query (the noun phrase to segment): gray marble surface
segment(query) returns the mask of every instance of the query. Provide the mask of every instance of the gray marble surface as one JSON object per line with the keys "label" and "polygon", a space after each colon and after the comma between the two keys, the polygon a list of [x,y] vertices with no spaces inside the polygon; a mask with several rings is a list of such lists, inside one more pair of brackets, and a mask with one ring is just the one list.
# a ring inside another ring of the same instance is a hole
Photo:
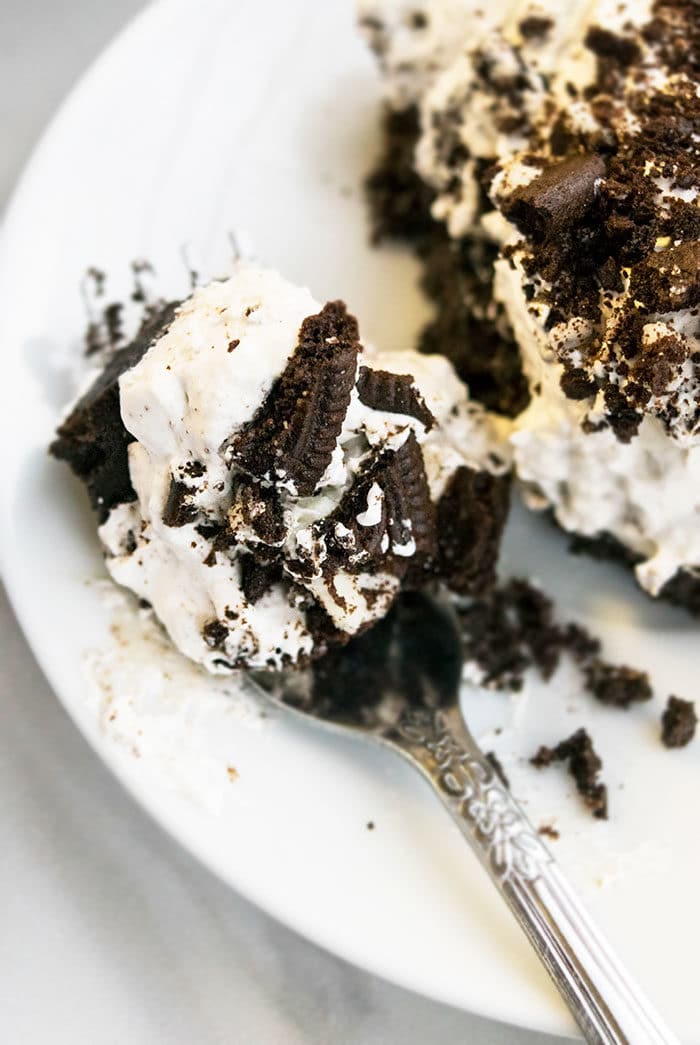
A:
{"label": "gray marble surface", "polygon": [[[4,595],[0,589],[0,822],[3,826],[0,872],[2,907],[0,942],[0,1040],[9,1045],[219,1045],[394,1045],[465,1043],[472,1045],[535,1045],[553,1040],[498,1025],[421,999],[357,970],[294,935],[224,887],[159,830],[125,794],[87,746],[62,711],[23,640]],[[60,101],[96,53],[142,4],[141,0],[2,0],[0,7],[0,207],[4,204],[35,140]]]}

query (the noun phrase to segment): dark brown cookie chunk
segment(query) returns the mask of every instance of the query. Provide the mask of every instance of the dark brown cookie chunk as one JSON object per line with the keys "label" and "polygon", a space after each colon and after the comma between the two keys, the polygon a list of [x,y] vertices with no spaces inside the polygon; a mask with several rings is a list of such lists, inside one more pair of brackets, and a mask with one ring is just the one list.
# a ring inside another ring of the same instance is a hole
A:
{"label": "dark brown cookie chunk", "polygon": [[517,691],[522,688],[527,670],[534,668],[545,681],[552,677],[564,655],[570,657],[582,670],[588,682],[598,685],[610,704],[615,691],[618,706],[626,706],[624,696],[642,699],[648,682],[644,673],[606,663],[600,657],[601,642],[583,627],[575,622],[561,623],[556,619],[554,604],[548,596],[526,580],[513,579],[459,610],[465,658],[482,672],[482,684],[491,688]]}
{"label": "dark brown cookie chunk", "polygon": [[[534,666],[544,679],[549,679],[559,665],[561,656],[569,641],[569,633],[557,624],[554,617],[554,605],[546,595],[527,581],[519,579],[512,579],[483,598],[474,601],[459,611],[465,658],[479,668],[483,676],[483,684],[491,688],[518,691],[522,688],[526,672]],[[580,637],[576,636],[575,642],[580,644]]]}
{"label": "dark brown cookie chunk", "polygon": [[287,528],[284,521],[284,514],[278,491],[274,487],[265,486],[251,479],[240,477],[235,486],[231,514],[239,517],[244,526],[249,527],[261,543],[273,547],[281,545],[287,536]]}
{"label": "dark brown cookie chunk", "polygon": [[129,345],[115,352],[98,378],[76,404],[67,418],[59,427],[49,451],[57,458],[67,461],[73,471],[85,483],[92,505],[103,523],[111,509],[118,504],[135,500],[135,495],[129,475],[127,449],[133,438],[125,428],[121,417],[118,382],[121,374],[135,366],[145,354],[153,341],[163,333],[172,320],[178,303],[174,302],[163,307],[161,311],[144,325],[135,340]]}
{"label": "dark brown cookie chunk", "polygon": [[592,26],[588,31],[584,42],[586,47],[600,58],[615,62],[624,68],[639,60],[641,56],[639,45],[634,39],[616,34],[601,26]]}
{"label": "dark brown cookie chunk", "polygon": [[272,481],[292,481],[299,496],[310,496],[329,465],[345,417],[356,375],[356,364],[360,346],[357,323],[341,301],[326,304],[318,315],[307,317],[300,328],[298,344],[284,372],[274,385],[257,416],[230,441],[230,453],[235,463],[256,478]]}
{"label": "dark brown cookie chunk", "polygon": [[267,559],[263,555],[244,554],[239,559],[242,591],[249,604],[254,605],[276,584],[280,583],[283,579],[283,573],[281,560],[274,558]]}
{"label": "dark brown cookie chunk", "polygon": [[429,432],[436,421],[416,386],[412,375],[401,375],[386,371],[361,366],[357,383],[358,394],[362,403],[372,409],[409,416],[419,420]]}
{"label": "dark brown cookie chunk", "polygon": [[576,663],[584,666],[599,655],[601,647],[601,643],[599,639],[591,634],[586,628],[574,622],[568,622],[562,629],[563,647]]}
{"label": "dark brown cookie chunk", "polygon": [[431,555],[435,546],[435,516],[424,467],[423,456],[415,436],[411,433],[401,448],[395,452],[387,454],[379,473],[379,481],[384,493],[387,532],[389,537],[391,550],[394,556],[404,557],[403,548],[415,545],[414,555],[421,556]]}
{"label": "dark brown cookie chunk", "polygon": [[697,17],[697,0],[655,0],[652,11],[653,17],[641,31],[645,41],[657,49],[671,70],[677,73],[685,73],[692,83],[700,73],[700,21]]}
{"label": "dark brown cookie chunk", "polygon": [[594,379],[582,368],[576,368],[564,369],[560,381],[561,389],[567,397],[576,400],[582,400],[595,395],[597,390],[597,385]]}
{"label": "dark brown cookie chunk", "polygon": [[544,169],[540,175],[527,185],[516,188],[503,209],[505,216],[515,224],[521,232],[537,241],[550,240],[578,223],[594,204],[596,182],[604,176],[606,171],[605,161],[599,156],[582,154],[571,157]]}
{"label": "dark brown cookie chunk", "polygon": [[522,370],[520,352],[503,306],[493,299],[494,264],[498,253],[496,246],[485,241],[467,237],[459,241],[452,241],[443,227],[437,225],[430,236],[420,243],[419,252],[424,268],[421,285],[436,307],[434,319],[427,324],[421,335],[418,348],[427,354],[443,354],[451,361],[460,377],[469,387],[472,398],[481,402],[488,408],[513,418],[527,406],[530,396]]}
{"label": "dark brown cookie chunk", "polygon": [[637,435],[643,415],[629,399],[625,393],[621,391],[614,385],[607,385],[604,395],[606,410],[605,418],[621,443],[628,443]]}
{"label": "dark brown cookie chunk", "polygon": [[437,533],[438,551],[435,564],[436,572],[452,590],[461,595],[482,595],[494,585],[502,535],[509,509],[511,480],[509,475],[497,476],[485,471],[478,472],[466,467],[460,467],[453,475],[437,505]]}
{"label": "dark brown cookie chunk", "polygon": [[585,729],[580,729],[567,739],[559,743],[553,748],[542,746],[530,761],[537,768],[547,767],[556,761],[565,761],[569,772],[575,781],[577,789],[595,818],[608,819],[608,802],[607,787],[598,779],[603,763],[594,749],[592,741]]}
{"label": "dark brown cookie chunk", "polygon": [[545,40],[554,26],[554,22],[550,17],[539,15],[530,15],[519,22],[518,28],[523,38],[529,40],[536,39]]}
{"label": "dark brown cookie chunk", "polygon": [[653,694],[648,674],[638,669],[623,665],[614,665],[597,658],[587,665],[584,670],[586,688],[602,703],[626,709],[632,704],[650,700]]}
{"label": "dark brown cookie chunk", "polygon": [[669,385],[691,353],[689,342],[685,336],[674,332],[659,338],[649,345],[644,345],[638,356],[630,365],[630,375],[634,382],[637,401],[641,407],[653,396],[663,396],[667,391]]}
{"label": "dark brown cookie chunk", "polygon": [[163,510],[162,517],[165,525],[173,527],[181,527],[194,521],[197,516],[197,509],[191,499],[191,493],[188,486],[172,478]]}
{"label": "dark brown cookie chunk", "polygon": [[436,545],[435,512],[430,496],[421,449],[414,435],[410,433],[403,445],[396,451],[382,451],[361,471],[335,511],[321,526],[334,562],[342,561],[348,570],[364,570],[370,561],[381,562],[383,569],[401,576],[433,554]]}
{"label": "dark brown cookie chunk", "polygon": [[538,829],[538,833],[542,836],[547,838],[552,841],[560,839],[560,833],[552,824],[543,824]]}
{"label": "dark brown cookie chunk", "polygon": [[212,649],[223,649],[229,634],[229,630],[224,623],[216,619],[213,619],[204,625],[202,632],[203,637],[207,645]]}
{"label": "dark brown cookie chunk", "polygon": [[641,263],[633,267],[630,274],[630,289],[635,299],[641,301],[648,312],[661,313],[694,306],[700,302],[700,241],[688,241],[648,255]]}
{"label": "dark brown cookie chunk", "polygon": [[662,716],[662,741],[669,748],[685,747],[694,737],[698,720],[694,703],[675,696],[670,696]]}

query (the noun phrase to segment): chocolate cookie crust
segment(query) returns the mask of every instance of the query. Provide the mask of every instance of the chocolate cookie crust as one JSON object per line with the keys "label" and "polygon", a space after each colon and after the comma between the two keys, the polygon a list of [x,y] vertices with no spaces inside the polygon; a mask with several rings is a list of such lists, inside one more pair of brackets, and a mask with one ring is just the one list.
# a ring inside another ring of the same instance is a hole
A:
{"label": "chocolate cookie crust", "polygon": [[136,497],[129,474],[127,449],[133,438],[124,426],[120,411],[118,382],[121,375],[139,362],[155,339],[163,334],[172,320],[178,303],[172,301],[146,320],[132,343],[114,352],[101,374],[77,403],[57,430],[57,435],[49,450],[57,458],[66,461],[77,476],[85,483],[92,506],[101,522],[105,521],[111,509],[118,504],[132,501]]}

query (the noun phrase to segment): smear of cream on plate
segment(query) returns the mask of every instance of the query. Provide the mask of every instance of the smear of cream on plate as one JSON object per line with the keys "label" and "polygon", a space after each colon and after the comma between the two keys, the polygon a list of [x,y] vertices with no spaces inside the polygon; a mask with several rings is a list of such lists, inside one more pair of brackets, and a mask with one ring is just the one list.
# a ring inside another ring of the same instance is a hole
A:
{"label": "smear of cream on plate", "polygon": [[84,665],[89,684],[89,698],[99,731],[110,741],[144,763],[144,769],[157,777],[160,783],[217,814],[239,778],[235,748],[211,743],[214,729],[220,738],[226,736],[225,723],[234,717],[236,724],[258,730],[266,720],[263,707],[255,698],[242,675],[213,676],[178,653],[149,610],[140,609],[133,598],[106,580],[96,581],[110,617],[109,639],[85,654]]}

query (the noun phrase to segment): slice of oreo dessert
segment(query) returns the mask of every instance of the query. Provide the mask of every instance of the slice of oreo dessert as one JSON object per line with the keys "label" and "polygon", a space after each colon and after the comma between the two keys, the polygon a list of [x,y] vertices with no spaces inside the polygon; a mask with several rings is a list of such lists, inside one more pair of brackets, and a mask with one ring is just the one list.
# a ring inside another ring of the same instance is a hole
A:
{"label": "slice of oreo dessert", "polygon": [[357,322],[340,300],[321,306],[307,290],[291,285],[274,272],[241,261],[230,279],[196,289],[190,299],[169,309],[131,346],[118,352],[62,424],[52,449],[84,479],[101,523],[100,532],[112,578],[149,603],[181,652],[213,671],[300,665],[363,632],[386,615],[400,591],[442,584],[463,595],[485,591],[492,583],[508,504],[509,468],[500,425],[473,401],[444,357],[378,352],[362,343]]}
{"label": "slice of oreo dessert", "polygon": [[558,524],[593,547],[618,548],[645,591],[696,609],[700,603],[700,493],[700,174],[700,22],[695,1],[586,0],[565,9],[555,0],[484,5],[474,0],[426,0],[417,6],[404,0],[359,0],[360,26],[381,62],[388,110],[385,154],[369,185],[375,234],[411,238],[425,262],[425,283],[439,304],[438,316],[424,336],[425,347],[441,346],[470,385],[472,395],[515,419],[512,441],[515,465],[529,507],[552,512]]}

